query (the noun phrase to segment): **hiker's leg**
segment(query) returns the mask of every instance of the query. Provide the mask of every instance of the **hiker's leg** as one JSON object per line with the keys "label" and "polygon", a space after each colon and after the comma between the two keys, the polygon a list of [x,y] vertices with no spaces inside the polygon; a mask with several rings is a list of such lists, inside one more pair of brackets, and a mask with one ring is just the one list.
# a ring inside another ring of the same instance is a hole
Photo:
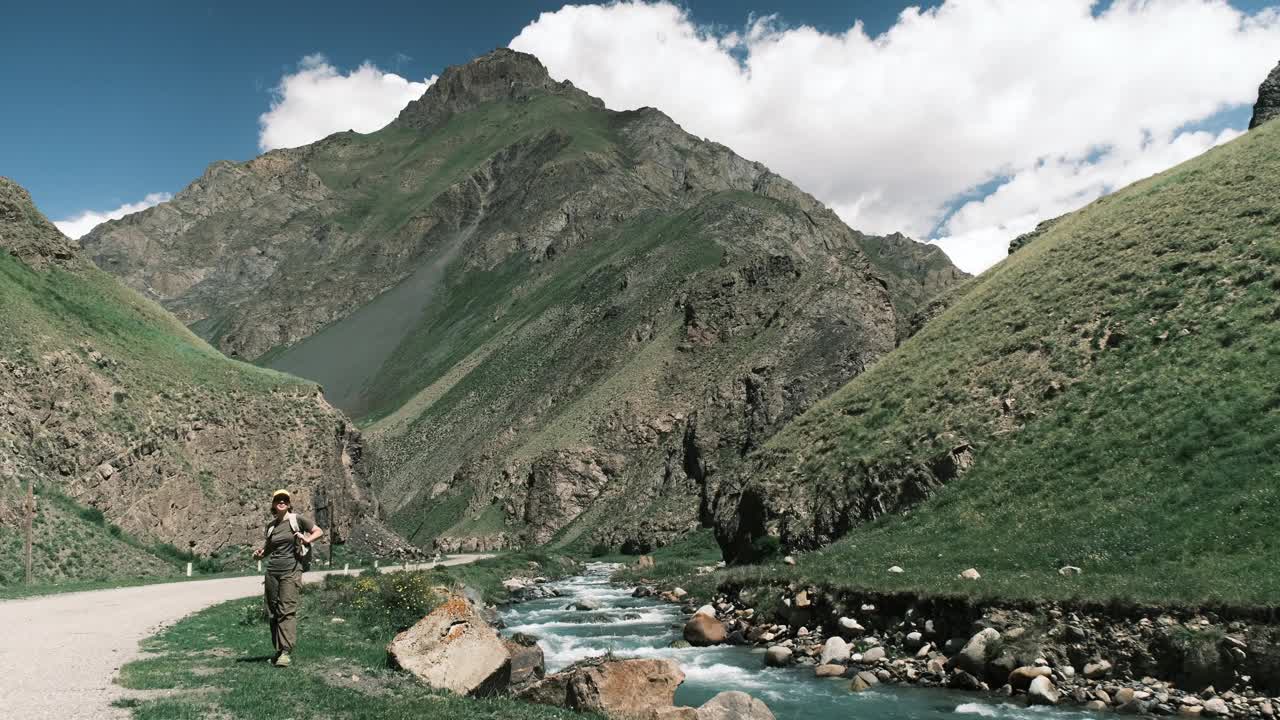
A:
{"label": "hiker's leg", "polygon": [[280,609],[279,624],[280,650],[286,653],[292,653],[296,643],[297,627],[297,612],[300,593],[301,571],[295,570],[279,578],[279,601]]}
{"label": "hiker's leg", "polygon": [[266,610],[270,618],[271,631],[273,648],[278,652],[282,650],[281,646],[280,619],[282,612],[280,599],[281,577],[267,572],[264,582]]}

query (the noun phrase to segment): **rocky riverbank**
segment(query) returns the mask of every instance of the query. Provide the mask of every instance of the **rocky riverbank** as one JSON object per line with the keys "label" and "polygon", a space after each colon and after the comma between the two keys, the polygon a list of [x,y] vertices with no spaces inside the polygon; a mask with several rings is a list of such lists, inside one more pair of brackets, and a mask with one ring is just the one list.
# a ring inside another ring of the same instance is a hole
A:
{"label": "rocky riverbank", "polygon": [[691,617],[684,626],[684,642],[697,646],[736,644],[766,648],[764,663],[769,666],[811,666],[816,676],[848,680],[851,692],[893,684],[979,691],[1030,705],[1064,705],[1134,714],[1250,718],[1273,718],[1280,703],[1280,653],[1275,648],[1280,629],[1259,613],[1199,611],[1118,606],[982,604],[964,598],[930,599],[898,594],[860,594],[794,586],[726,587],[708,603],[698,607],[678,588],[638,587],[635,594],[682,604]]}

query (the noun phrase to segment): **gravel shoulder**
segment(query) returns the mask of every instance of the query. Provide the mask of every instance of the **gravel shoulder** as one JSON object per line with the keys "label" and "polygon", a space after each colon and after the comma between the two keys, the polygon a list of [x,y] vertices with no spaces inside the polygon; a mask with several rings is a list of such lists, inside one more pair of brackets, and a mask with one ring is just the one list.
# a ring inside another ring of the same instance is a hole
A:
{"label": "gravel shoulder", "polygon": [[[262,592],[262,576],[249,576],[112,589],[0,601],[0,679],[0,716],[22,720],[47,718],[96,720],[129,717],[128,711],[111,707],[111,702],[122,695],[124,690],[112,682],[119,668],[139,656],[139,642],[189,614],[224,601],[256,595]],[[490,557],[482,554],[454,555],[442,560],[440,565],[459,565]],[[338,570],[307,572],[303,582],[315,582]],[[400,570],[404,567],[383,567],[383,572]],[[414,570],[433,566],[426,564],[410,566]]]}

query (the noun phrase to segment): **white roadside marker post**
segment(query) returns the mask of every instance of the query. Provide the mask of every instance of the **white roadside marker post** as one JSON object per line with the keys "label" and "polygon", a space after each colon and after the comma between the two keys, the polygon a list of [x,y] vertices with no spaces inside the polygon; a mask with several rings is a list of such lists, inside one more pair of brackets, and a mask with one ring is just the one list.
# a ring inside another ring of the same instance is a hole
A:
{"label": "white roadside marker post", "polygon": [[186,565],[186,576],[191,578],[192,574],[192,564],[193,563],[189,562]]}

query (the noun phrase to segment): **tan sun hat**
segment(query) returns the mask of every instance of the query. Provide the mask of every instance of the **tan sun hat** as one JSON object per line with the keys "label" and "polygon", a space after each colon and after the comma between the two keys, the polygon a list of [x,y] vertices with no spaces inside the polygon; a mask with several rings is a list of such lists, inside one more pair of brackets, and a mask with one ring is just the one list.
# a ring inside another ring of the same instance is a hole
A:
{"label": "tan sun hat", "polygon": [[279,489],[274,491],[272,495],[272,501],[274,502],[276,498],[283,496],[287,500],[291,501],[291,496],[288,490],[284,489]]}

